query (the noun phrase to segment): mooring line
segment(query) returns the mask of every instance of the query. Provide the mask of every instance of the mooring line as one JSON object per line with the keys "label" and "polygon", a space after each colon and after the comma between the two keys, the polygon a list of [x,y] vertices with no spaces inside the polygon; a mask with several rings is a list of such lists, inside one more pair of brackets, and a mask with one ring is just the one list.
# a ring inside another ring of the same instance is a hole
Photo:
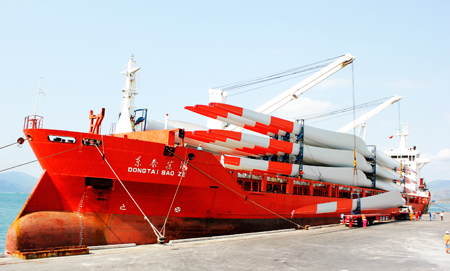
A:
{"label": "mooring line", "polygon": [[72,149],[67,150],[54,154],[41,158],[25,163],[8,168],[0,170],[0,172],[6,171],[12,169],[22,166],[32,163],[49,158],[57,155],[71,151],[82,147],[82,145],[79,146]]}
{"label": "mooring line", "polygon": [[[187,169],[186,163],[185,163],[181,165],[182,171],[181,177],[179,181],[178,185],[173,198],[169,209],[163,225],[161,229],[162,233],[163,231],[163,237],[165,234],[165,227],[169,217],[170,212],[173,206],[173,204],[177,195],[179,188],[181,184],[181,182],[185,174],[185,172]],[[185,158],[187,155],[187,149],[186,147]]]}
{"label": "mooring line", "polygon": [[104,155],[100,150],[96,144],[95,146],[100,154],[118,180],[124,189],[130,197],[140,211],[144,217],[144,219],[148,221],[148,222],[152,228],[155,234],[158,238],[164,237],[156,228],[150,221],[133,197],[127,189],[114,170],[107,160]]}
{"label": "mooring line", "polygon": [[238,192],[227,186],[221,182],[217,180],[192,164],[188,161],[184,159],[175,153],[174,152],[170,152],[172,153],[177,157],[191,166],[196,169],[203,174],[208,177],[215,181],[236,194],[245,199],[256,205],[261,208],[273,214],[278,217],[287,221],[295,225],[299,228],[305,228],[305,227],[290,220],[270,210],[250,199],[245,195],[242,195]]}
{"label": "mooring line", "polygon": [[12,143],[1,147],[0,148],[1,149],[17,144],[20,144],[17,142]]}

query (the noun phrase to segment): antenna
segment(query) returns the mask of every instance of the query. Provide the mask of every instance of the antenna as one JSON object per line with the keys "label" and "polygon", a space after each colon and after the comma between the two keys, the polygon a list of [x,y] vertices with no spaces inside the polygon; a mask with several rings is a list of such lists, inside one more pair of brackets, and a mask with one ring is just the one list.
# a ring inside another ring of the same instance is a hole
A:
{"label": "antenna", "polygon": [[45,96],[45,94],[40,88],[41,83],[42,79],[42,77],[40,77],[40,78],[37,94],[36,101],[35,103],[34,116],[36,116],[37,106],[38,102],[39,94],[44,94]]}

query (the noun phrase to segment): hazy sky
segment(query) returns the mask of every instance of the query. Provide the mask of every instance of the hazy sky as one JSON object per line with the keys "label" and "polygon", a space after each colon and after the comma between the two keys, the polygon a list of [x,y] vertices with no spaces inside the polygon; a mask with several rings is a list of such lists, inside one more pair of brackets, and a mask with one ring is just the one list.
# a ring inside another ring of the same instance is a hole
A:
{"label": "hazy sky", "polygon": [[[22,133],[24,117],[33,114],[39,78],[43,77],[41,88],[47,95],[39,97],[38,115],[43,115],[45,128],[88,132],[89,126],[89,109],[98,114],[102,107],[106,108],[106,116],[102,128],[103,135],[109,133],[111,123],[116,122],[121,103],[122,71],[132,53],[140,68],[140,93],[136,99],[136,107],[149,108],[149,118],[160,120],[168,112],[173,120],[182,120],[205,124],[207,119],[183,109],[185,105],[207,104],[209,88],[350,53],[355,56],[354,68],[355,94],[357,104],[392,96],[396,94],[404,96],[400,104],[400,122],[410,124],[409,146],[417,146],[423,156],[432,157],[432,162],[421,171],[426,180],[450,179],[450,145],[447,138],[450,131],[449,86],[450,2],[446,1],[0,1],[0,64],[1,92],[0,147],[15,141]],[[352,68],[348,66],[309,91],[294,103],[274,114],[286,118],[352,106]],[[368,121],[366,144],[376,144],[379,150],[395,148],[398,143],[397,139],[388,139],[399,128],[399,105],[394,105]],[[253,109],[300,81],[295,80],[239,95],[229,97],[228,103]],[[0,170],[36,159],[26,142],[21,149],[14,146],[0,150]],[[352,120],[352,114],[310,124],[314,126],[336,130]],[[14,169],[38,177],[42,171],[38,163]]]}

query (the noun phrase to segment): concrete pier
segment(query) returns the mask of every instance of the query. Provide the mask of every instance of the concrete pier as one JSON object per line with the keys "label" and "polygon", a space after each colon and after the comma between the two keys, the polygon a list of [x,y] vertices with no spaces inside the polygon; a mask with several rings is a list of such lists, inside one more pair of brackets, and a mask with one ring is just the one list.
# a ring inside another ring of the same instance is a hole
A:
{"label": "concrete pier", "polygon": [[9,257],[0,259],[0,270],[102,270],[217,270],[381,270],[450,270],[450,254],[445,253],[443,238],[446,230],[450,230],[450,215],[446,214],[443,222],[438,217],[430,222],[428,216],[424,215],[421,221],[398,221],[378,223],[366,229],[336,225],[329,227],[316,227],[309,230],[297,230],[245,235],[186,241],[177,241],[164,245],[149,245],[121,248],[93,250],[87,255],[29,260],[23,260]]}

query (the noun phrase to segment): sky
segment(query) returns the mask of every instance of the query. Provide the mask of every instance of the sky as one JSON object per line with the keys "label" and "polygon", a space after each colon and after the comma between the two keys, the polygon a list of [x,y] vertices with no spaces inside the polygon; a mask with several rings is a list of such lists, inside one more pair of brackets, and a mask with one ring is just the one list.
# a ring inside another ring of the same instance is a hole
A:
{"label": "sky", "polygon": [[[296,101],[273,114],[287,119],[352,106],[354,89],[355,104],[359,104],[395,95],[404,96],[402,100],[367,121],[366,144],[376,144],[379,151],[398,147],[398,139],[389,139],[404,122],[409,125],[408,147],[417,146],[422,156],[431,158],[432,162],[424,167],[421,174],[427,181],[450,179],[450,144],[448,140],[450,117],[449,101],[450,95],[449,15],[450,2],[446,1],[0,1],[0,68],[1,92],[0,147],[13,143],[22,135],[24,118],[34,112],[39,81],[42,76],[41,88],[45,95],[39,95],[37,114],[44,117],[44,128],[88,132],[89,128],[89,110],[99,113],[102,107],[106,109],[106,116],[102,126],[102,134],[108,134],[112,123],[117,122],[122,96],[123,76],[119,73],[133,54],[139,68],[140,89],[136,99],[136,107],[148,109],[150,119],[162,120],[167,112],[172,120],[183,120],[205,125],[206,118],[185,110],[186,105],[207,104],[210,88],[351,53],[355,58],[352,69],[349,65],[299,97]],[[226,102],[253,110],[303,79],[298,79],[229,97]],[[29,144],[25,143],[21,148],[14,146],[0,149],[0,170],[35,160]],[[352,121],[353,117],[351,114],[306,124],[335,131]],[[37,162],[13,169],[39,178],[42,169]],[[356,118],[365,112],[357,112]]]}

